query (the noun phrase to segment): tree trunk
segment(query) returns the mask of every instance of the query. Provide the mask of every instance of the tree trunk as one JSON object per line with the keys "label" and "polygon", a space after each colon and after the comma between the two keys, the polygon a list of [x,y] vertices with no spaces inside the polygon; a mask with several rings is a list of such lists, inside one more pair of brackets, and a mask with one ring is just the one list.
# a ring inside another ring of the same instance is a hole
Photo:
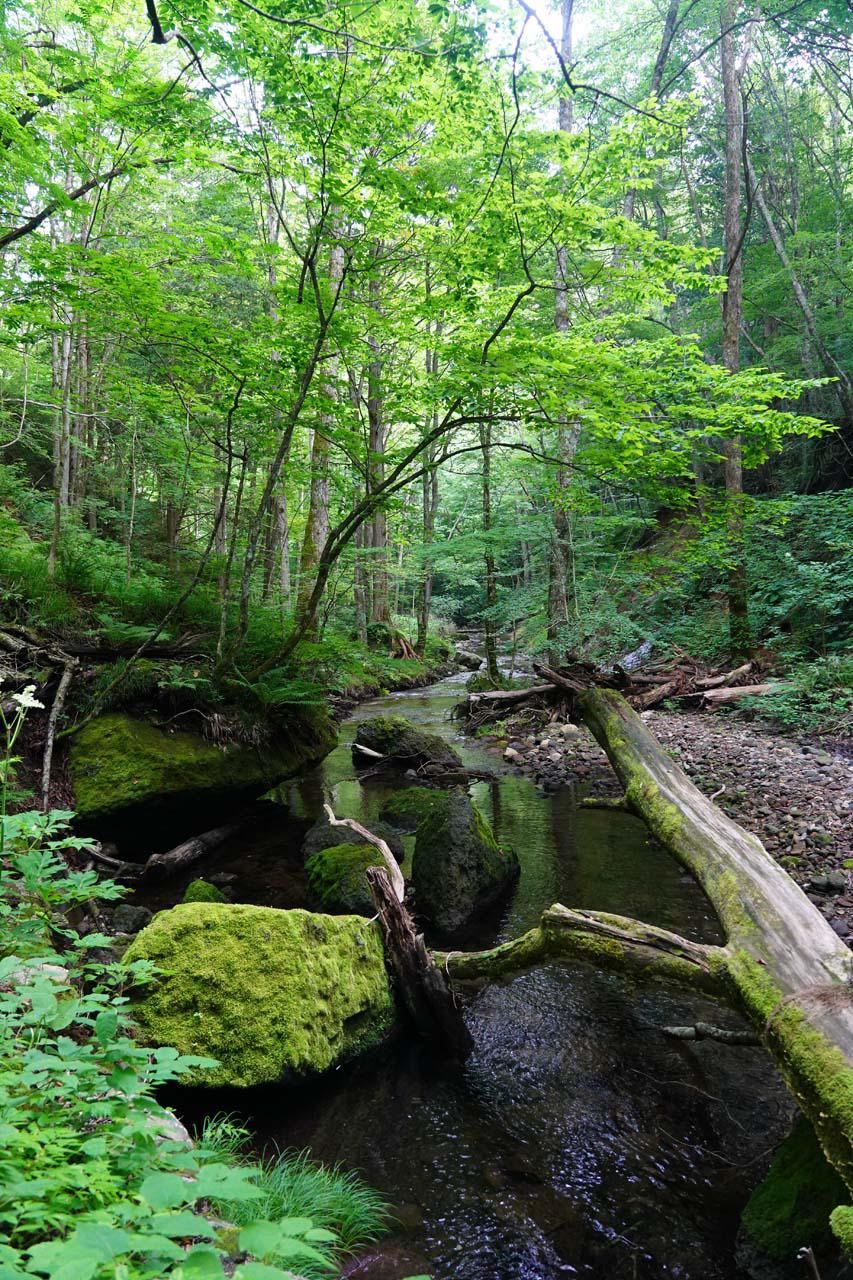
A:
{"label": "tree trunk", "polygon": [[492,541],[491,496],[491,422],[480,423],[479,432],[483,463],[482,476],[482,501],[485,577],[485,609],[483,617],[486,665],[486,673],[492,684],[497,685],[500,680],[497,658],[496,620],[495,613],[497,604],[496,571],[494,552]]}
{"label": "tree trunk", "polygon": [[[556,494],[552,509],[552,527],[549,547],[548,618],[549,661],[556,666],[560,661],[559,644],[560,630],[569,623],[568,583],[571,567],[570,562],[572,553],[567,498],[571,482],[571,467],[577,447],[579,431],[576,425],[569,426],[567,417],[562,416],[559,421],[557,449],[561,463],[555,474]],[[568,306],[568,257],[565,247],[557,246],[555,260],[555,327],[558,333],[567,332],[570,326]],[[571,65],[573,45],[572,31],[574,0],[562,0],[561,56],[566,67]],[[562,95],[559,101],[559,129],[569,134],[573,128],[573,99]]]}
{"label": "tree trunk", "polygon": [[[720,44],[725,123],[724,263],[727,286],[722,296],[722,347],[723,363],[730,372],[737,373],[740,366],[740,333],[742,322],[743,283],[743,232],[741,226],[741,207],[743,124],[740,86],[741,76],[736,65],[734,39],[731,29],[735,22],[739,0],[724,0],[721,12],[721,37]],[[737,435],[723,441],[724,473],[727,502],[729,632],[731,657],[748,656],[753,648],[749,618],[744,537],[742,439]]]}

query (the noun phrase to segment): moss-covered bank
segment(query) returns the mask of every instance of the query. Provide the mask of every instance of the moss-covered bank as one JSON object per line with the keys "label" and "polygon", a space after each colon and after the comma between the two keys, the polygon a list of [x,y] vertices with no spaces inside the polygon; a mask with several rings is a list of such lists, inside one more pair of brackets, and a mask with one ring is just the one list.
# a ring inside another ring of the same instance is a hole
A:
{"label": "moss-covered bank", "polygon": [[161,914],[130,944],[125,961],[149,959],[159,971],[135,1001],[134,1015],[148,1043],[175,1046],[183,1053],[213,1057],[220,1065],[195,1072],[194,1083],[243,1087],[313,1076],[378,1044],[392,1025],[394,1013],[378,926],[359,917],[319,915],[300,910],[283,911],[257,906],[200,903],[181,905]]}
{"label": "moss-covered bank", "polygon": [[295,714],[286,739],[259,749],[242,746],[217,747],[196,734],[163,729],[152,723],[116,711],[93,719],[71,739],[69,765],[76,812],[83,819],[101,817],[132,805],[157,802],[183,794],[231,790],[260,791],[322,758],[331,750],[337,738],[324,710],[300,708]]}

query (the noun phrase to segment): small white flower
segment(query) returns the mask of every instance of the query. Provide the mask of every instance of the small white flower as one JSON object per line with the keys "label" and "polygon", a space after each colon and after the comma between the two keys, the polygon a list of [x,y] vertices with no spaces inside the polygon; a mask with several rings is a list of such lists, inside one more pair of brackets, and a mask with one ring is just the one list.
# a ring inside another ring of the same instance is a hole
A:
{"label": "small white flower", "polygon": [[44,709],[44,704],[33,697],[36,688],[36,684],[30,684],[20,693],[13,694],[12,699],[23,709]]}

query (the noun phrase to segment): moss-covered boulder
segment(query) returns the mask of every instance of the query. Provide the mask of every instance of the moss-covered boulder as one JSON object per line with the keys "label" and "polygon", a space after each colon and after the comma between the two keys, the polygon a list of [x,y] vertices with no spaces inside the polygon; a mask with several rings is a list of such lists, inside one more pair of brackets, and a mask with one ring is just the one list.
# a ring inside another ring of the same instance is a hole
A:
{"label": "moss-covered boulder", "polygon": [[441,793],[433,789],[422,787],[409,787],[394,793],[384,805],[380,817],[403,832],[414,832],[423,820],[429,816],[436,804],[441,804]]}
{"label": "moss-covered boulder", "polygon": [[368,867],[385,865],[383,857],[377,848],[367,843],[357,844],[342,844],[315,852],[306,861],[309,894],[312,902],[321,910],[373,917],[375,909],[366,874]]}
{"label": "moss-covered boulder", "polygon": [[[307,859],[316,853],[339,845],[364,845],[375,849],[367,839],[349,827],[335,826],[324,815],[310,828],[303,841],[302,850],[303,857]],[[402,841],[395,830],[382,821],[369,824],[372,833],[387,843],[391,852],[399,863],[405,858],[405,851]]]}
{"label": "moss-covered boulder", "polygon": [[335,734],[325,715],[299,714],[299,726],[294,721],[292,737],[262,750],[234,745],[222,749],[189,732],[167,731],[149,722],[116,712],[97,717],[72,737],[69,758],[75,810],[83,819],[104,816],[131,805],[163,801],[184,794],[231,790],[262,791],[313,761],[321,759],[334,746]]}
{"label": "moss-covered boulder", "polygon": [[218,887],[203,879],[196,879],[187,886],[182,899],[183,903],[211,902],[216,903],[222,903],[227,901],[226,897]]}
{"label": "moss-covered boulder", "polygon": [[403,716],[380,716],[363,721],[358,725],[355,742],[360,744],[396,762],[411,767],[416,767],[431,764],[453,769],[462,767],[461,758],[452,746],[438,735],[424,732]]}
{"label": "moss-covered boulder", "polygon": [[836,1252],[829,1221],[831,1213],[836,1207],[849,1201],[849,1195],[840,1177],[826,1159],[811,1125],[805,1117],[799,1117],[789,1137],[778,1148],[765,1178],[754,1191],[743,1212],[737,1248],[738,1263],[750,1276],[777,1276],[779,1264],[794,1266],[799,1249],[806,1245],[813,1248],[818,1257]]}
{"label": "moss-covered boulder", "polygon": [[418,912],[442,932],[451,933],[465,925],[477,912],[497,899],[519,875],[519,865],[515,853],[499,846],[489,825],[465,792],[460,787],[451,791],[435,793],[437,799],[430,809],[429,820],[418,826],[412,870],[412,879]]}
{"label": "moss-covered boulder", "polygon": [[379,1044],[393,1022],[394,1012],[378,925],[356,916],[334,916],[245,905],[194,903],[159,913],[125,953],[125,962],[148,959],[158,970],[134,1004],[134,1016],[147,1043],[176,1046],[182,1053],[217,1058],[219,1066],[194,1071],[192,1083],[243,1087],[315,1076]]}

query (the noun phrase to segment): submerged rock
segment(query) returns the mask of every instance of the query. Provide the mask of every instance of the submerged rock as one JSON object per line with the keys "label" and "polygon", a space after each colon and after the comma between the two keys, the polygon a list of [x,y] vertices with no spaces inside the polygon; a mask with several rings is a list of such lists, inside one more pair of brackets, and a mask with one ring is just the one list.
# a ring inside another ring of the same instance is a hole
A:
{"label": "submerged rock", "polygon": [[168,732],[151,723],[117,711],[95,718],[72,738],[69,760],[75,810],[82,819],[107,815],[130,805],[173,798],[181,794],[230,790],[261,791],[328,753],[335,743],[335,733],[324,714],[303,716],[301,709],[299,725],[294,727],[292,742],[258,749],[234,745],[221,749],[197,735],[183,731]]}
{"label": "submerged rock", "polygon": [[499,846],[489,825],[465,792],[459,788],[448,792],[438,792],[427,821],[418,826],[412,872],[412,883],[415,891],[418,912],[442,932],[451,933],[462,927],[481,909],[497,899],[519,874],[519,862],[514,852]]}
{"label": "submerged rock", "polygon": [[779,1264],[795,1264],[799,1248],[812,1247],[819,1259],[837,1252],[828,1221],[833,1209],[849,1200],[849,1195],[839,1175],[827,1162],[810,1122],[801,1115],[787,1139],[779,1146],[765,1178],[753,1192],[742,1214],[736,1249],[737,1264],[754,1280],[769,1280],[779,1274]]}
{"label": "submerged rock", "polygon": [[148,959],[158,970],[134,1003],[134,1016],[147,1043],[174,1046],[182,1053],[215,1058],[219,1065],[193,1071],[191,1083],[243,1087],[312,1077],[379,1044],[393,1023],[394,1012],[378,925],[355,916],[334,916],[245,905],[193,903],[159,913],[126,951],[125,962]]}
{"label": "submerged rock", "polygon": [[370,916],[376,913],[366,874],[367,868],[373,866],[385,867],[383,856],[376,847],[368,843],[341,844],[313,853],[306,862],[309,895],[320,910]]}
{"label": "submerged rock", "polygon": [[[302,847],[302,854],[306,859],[323,850],[342,845],[365,845],[375,849],[366,838],[349,827],[335,826],[324,816],[312,826],[305,837]],[[405,858],[405,851],[402,841],[394,829],[382,822],[371,823],[370,829],[372,833],[387,843],[391,852],[399,863]]]}
{"label": "submerged rock", "polygon": [[356,742],[398,763],[408,766],[438,765],[444,768],[459,769],[462,765],[461,757],[441,736],[420,730],[403,716],[380,716],[363,721],[357,727]]}
{"label": "submerged rock", "polygon": [[437,802],[440,803],[441,793],[430,788],[414,786],[395,792],[386,803],[381,811],[381,817],[403,832],[414,832],[423,820],[429,817]]}

